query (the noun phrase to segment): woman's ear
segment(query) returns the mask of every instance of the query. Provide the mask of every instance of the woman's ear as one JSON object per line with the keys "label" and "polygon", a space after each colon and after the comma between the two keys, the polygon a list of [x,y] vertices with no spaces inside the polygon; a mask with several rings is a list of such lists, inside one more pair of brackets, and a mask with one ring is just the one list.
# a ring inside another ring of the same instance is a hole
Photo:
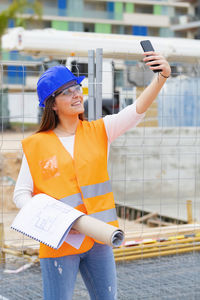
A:
{"label": "woman's ear", "polygon": [[57,107],[55,101],[52,107],[52,109],[56,112],[57,111]]}

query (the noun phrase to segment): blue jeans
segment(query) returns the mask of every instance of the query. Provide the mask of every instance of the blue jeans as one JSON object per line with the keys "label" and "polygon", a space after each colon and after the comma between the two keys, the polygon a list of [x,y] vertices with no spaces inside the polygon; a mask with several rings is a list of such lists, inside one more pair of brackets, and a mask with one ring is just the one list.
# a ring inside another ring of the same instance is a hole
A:
{"label": "blue jeans", "polygon": [[84,253],[55,258],[44,258],[40,259],[40,263],[42,272],[44,297],[44,300],[72,300],[75,283],[79,269],[86,286],[89,292],[91,300],[113,300],[117,299],[116,271],[112,248],[106,245],[95,243],[92,249]]}

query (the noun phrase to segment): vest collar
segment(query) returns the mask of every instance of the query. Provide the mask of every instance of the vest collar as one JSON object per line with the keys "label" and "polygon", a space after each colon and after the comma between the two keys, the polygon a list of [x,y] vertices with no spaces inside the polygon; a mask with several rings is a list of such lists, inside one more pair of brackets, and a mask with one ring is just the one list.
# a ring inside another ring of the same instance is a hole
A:
{"label": "vest collar", "polygon": [[74,149],[73,150],[73,158],[67,150],[63,145],[61,141],[60,140],[60,139],[53,130],[48,131],[48,134],[58,141],[61,145],[63,149],[64,147],[65,152],[69,155],[72,160],[76,159],[75,158],[76,148],[76,143],[78,136],[80,132],[81,125],[81,121],[79,120],[75,133]]}

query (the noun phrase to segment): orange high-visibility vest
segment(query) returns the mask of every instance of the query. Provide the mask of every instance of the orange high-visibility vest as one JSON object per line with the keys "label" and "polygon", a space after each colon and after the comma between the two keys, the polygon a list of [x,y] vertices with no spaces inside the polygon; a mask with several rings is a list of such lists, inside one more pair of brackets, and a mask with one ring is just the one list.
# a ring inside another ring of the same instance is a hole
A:
{"label": "orange high-visibility vest", "polygon": [[[118,226],[117,218],[112,190],[107,169],[107,137],[103,120],[99,120],[90,122],[84,121],[79,121],[75,136],[74,153],[74,158],[72,158],[68,151],[64,147],[59,139],[53,131],[49,131],[37,133],[27,138],[22,141],[23,149],[28,163],[34,186],[33,194],[43,193],[62,201],[83,212],[107,223]],[[93,245],[95,241],[91,238],[86,236],[80,248],[76,249],[67,243],[65,241],[60,248],[56,250],[43,244],[40,244],[40,258],[51,257],[56,257],[81,253],[88,251]]]}

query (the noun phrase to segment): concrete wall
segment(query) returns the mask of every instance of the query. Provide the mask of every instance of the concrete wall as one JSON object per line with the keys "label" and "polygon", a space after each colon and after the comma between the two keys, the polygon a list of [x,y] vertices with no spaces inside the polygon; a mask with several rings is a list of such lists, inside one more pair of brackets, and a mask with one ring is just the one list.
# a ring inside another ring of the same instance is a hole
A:
{"label": "concrete wall", "polygon": [[109,170],[114,192],[116,202],[119,203],[148,211],[155,211],[161,214],[185,220],[187,219],[186,200],[192,200],[193,204],[193,216],[200,221],[200,155],[199,151],[200,147],[200,128],[191,127],[183,128],[151,128],[139,127],[131,130],[119,138],[113,143],[110,151]]}
{"label": "concrete wall", "polygon": [[38,109],[39,111],[38,103],[38,99],[36,93],[31,93],[31,92],[23,94],[19,92],[20,93],[12,93],[8,94],[8,106],[10,114],[10,122],[15,122],[24,123],[22,122],[29,123],[37,123],[38,121]]}

